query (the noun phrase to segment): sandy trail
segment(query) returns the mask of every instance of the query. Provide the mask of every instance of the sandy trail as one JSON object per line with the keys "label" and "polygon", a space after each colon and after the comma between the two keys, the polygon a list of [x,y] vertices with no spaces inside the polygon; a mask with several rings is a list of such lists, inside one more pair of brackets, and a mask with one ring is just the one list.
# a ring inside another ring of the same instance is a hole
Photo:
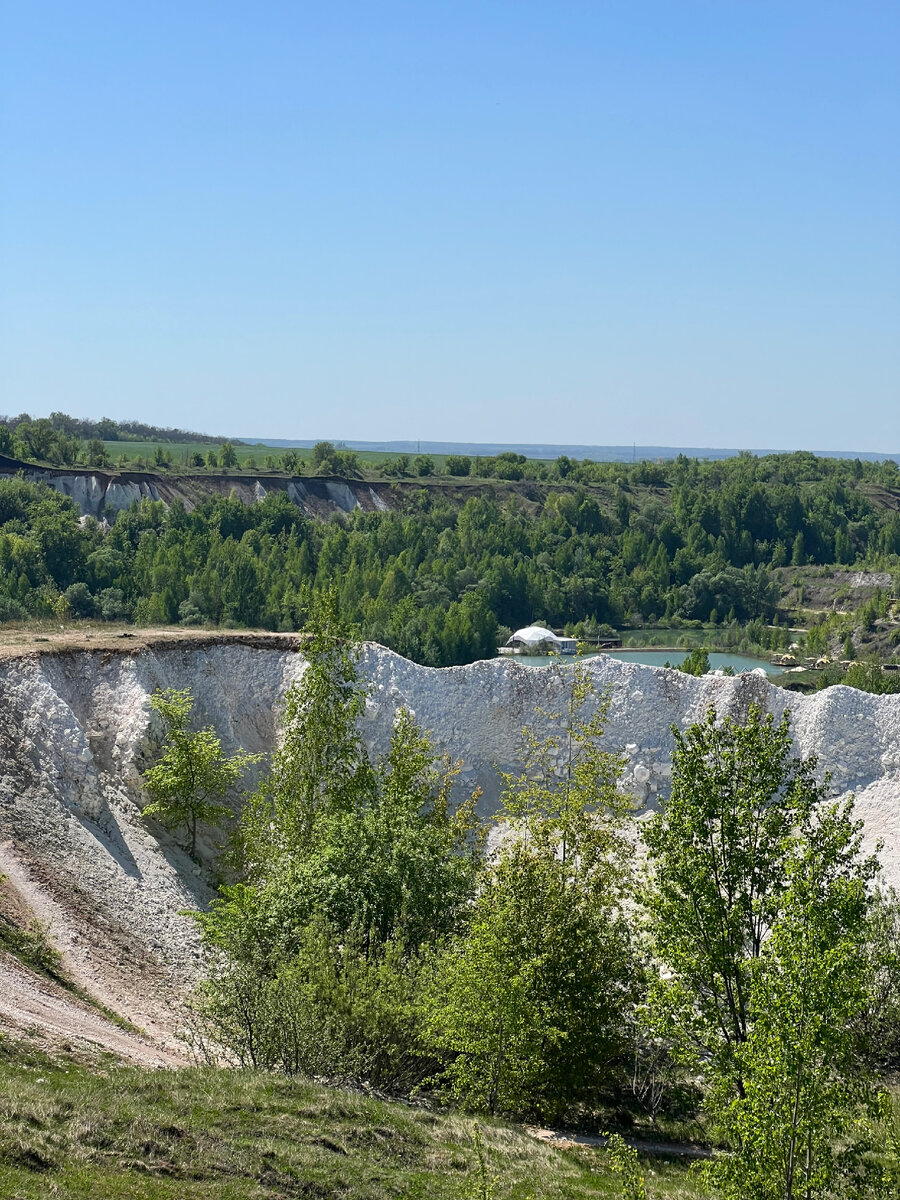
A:
{"label": "sandy trail", "polygon": [[[641,1153],[649,1156],[672,1157],[703,1159],[712,1157],[711,1151],[704,1147],[689,1144],[624,1137],[626,1144]],[[607,1145],[608,1139],[601,1135],[574,1134],[542,1128],[527,1127],[526,1131],[532,1136],[557,1147],[566,1148],[577,1146],[603,1147]]]}
{"label": "sandy trail", "polygon": [[[7,841],[0,844],[0,903],[7,907],[12,899],[18,910],[18,924],[26,928],[32,918],[43,924],[48,939],[61,956],[61,972],[77,989],[100,1006],[126,1017],[146,1035],[145,1040],[176,1060],[184,1061],[183,1049],[173,1032],[178,1022],[172,1007],[173,988],[144,947],[108,922],[97,928],[98,914],[91,908],[90,897],[71,884],[65,889],[43,866]],[[45,984],[44,977],[24,969],[41,988]],[[72,998],[70,993],[60,988],[62,998]]]}
{"label": "sandy trail", "polygon": [[173,1067],[186,1065],[186,1058],[169,1049],[159,1047],[139,1035],[118,1027],[93,1008],[51,981],[34,973],[10,956],[3,953],[0,957],[0,1023],[19,1034],[38,1028],[50,1042],[74,1047],[105,1050],[126,1061],[148,1067]]}

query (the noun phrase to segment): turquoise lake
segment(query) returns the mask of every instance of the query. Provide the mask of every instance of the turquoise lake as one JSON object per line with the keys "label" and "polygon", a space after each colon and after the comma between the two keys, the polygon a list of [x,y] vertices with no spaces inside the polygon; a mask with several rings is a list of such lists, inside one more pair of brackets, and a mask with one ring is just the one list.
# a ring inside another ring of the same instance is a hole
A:
{"label": "turquoise lake", "polygon": [[[667,661],[673,666],[680,664],[688,654],[688,650],[622,649],[601,652],[613,658],[625,661],[654,666],[664,666]],[[770,675],[782,674],[784,669],[767,661],[736,654],[710,652],[709,657],[711,670],[722,669],[729,666],[737,673],[748,672],[762,667]],[[537,656],[518,655],[511,658],[525,665],[540,666],[578,661],[572,658],[561,658],[557,656]],[[596,655],[587,655],[583,657],[593,657]]]}

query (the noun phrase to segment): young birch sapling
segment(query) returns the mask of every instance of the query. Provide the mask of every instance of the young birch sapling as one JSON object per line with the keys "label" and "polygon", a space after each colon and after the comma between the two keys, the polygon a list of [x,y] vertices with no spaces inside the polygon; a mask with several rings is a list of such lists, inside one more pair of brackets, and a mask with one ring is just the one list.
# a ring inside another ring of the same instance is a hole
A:
{"label": "young birch sapling", "polygon": [[231,817],[231,809],[222,802],[229,789],[236,785],[247,767],[259,761],[261,756],[240,751],[229,757],[223,752],[220,739],[212,726],[193,731],[189,726],[193,702],[190,689],[166,689],[156,691],[150,700],[150,706],[162,719],[166,728],[164,749],[156,763],[143,774],[143,781],[152,801],[143,809],[142,816],[155,818],[171,832],[186,826],[190,839],[189,854],[195,859],[198,822],[219,823]]}

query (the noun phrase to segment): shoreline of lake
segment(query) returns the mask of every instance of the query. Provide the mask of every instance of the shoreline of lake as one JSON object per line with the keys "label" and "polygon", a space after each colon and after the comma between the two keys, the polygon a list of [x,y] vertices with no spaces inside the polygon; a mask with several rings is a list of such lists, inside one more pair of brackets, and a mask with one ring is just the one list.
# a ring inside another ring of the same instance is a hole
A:
{"label": "shoreline of lake", "polygon": [[[529,666],[539,667],[568,662],[584,661],[603,655],[625,662],[635,662],[641,665],[661,667],[668,660],[671,668],[676,668],[692,651],[687,647],[634,647],[594,650],[578,656],[540,655],[510,655],[510,659]],[[738,674],[763,669],[767,675],[774,676],[784,674],[784,668],[767,660],[744,654],[709,650],[710,672],[730,667]]]}

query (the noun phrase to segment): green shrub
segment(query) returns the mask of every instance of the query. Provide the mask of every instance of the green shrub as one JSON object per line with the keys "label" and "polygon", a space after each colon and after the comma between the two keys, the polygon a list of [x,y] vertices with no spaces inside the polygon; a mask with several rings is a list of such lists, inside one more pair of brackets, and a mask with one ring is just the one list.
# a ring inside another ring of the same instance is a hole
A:
{"label": "green shrub", "polygon": [[0,946],[27,965],[47,975],[59,979],[61,971],[61,955],[52,944],[49,937],[49,924],[33,919],[26,928],[21,928],[4,918],[0,918]]}

